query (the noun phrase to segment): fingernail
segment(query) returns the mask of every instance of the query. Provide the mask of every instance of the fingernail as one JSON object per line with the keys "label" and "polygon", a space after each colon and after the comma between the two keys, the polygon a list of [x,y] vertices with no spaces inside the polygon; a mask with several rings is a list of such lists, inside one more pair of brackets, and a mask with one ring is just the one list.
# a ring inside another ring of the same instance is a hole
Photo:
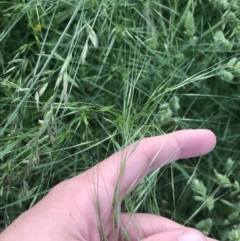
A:
{"label": "fingernail", "polygon": [[178,239],[180,241],[203,241],[201,237],[201,236],[194,232],[188,231],[190,232],[186,232],[181,235]]}

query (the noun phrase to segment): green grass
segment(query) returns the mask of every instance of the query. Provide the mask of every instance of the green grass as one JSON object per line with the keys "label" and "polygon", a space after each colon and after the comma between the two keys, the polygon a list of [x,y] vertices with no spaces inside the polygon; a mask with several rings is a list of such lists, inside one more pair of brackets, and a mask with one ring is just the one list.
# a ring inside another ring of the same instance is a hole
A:
{"label": "green grass", "polygon": [[[0,7],[0,171],[0,228],[4,229],[8,225],[20,214],[38,201],[57,183],[82,172],[128,144],[145,137],[157,135],[180,129],[199,128],[209,128],[217,135],[218,141],[216,149],[209,156],[193,160],[183,160],[156,171],[148,176],[142,184],[123,201],[123,210],[149,212],[163,215],[186,225],[198,228],[211,236],[226,241],[230,230],[238,229],[240,221],[239,212],[239,157],[240,119],[239,115],[240,97],[240,58],[239,54],[240,36],[240,1],[221,0],[209,1],[105,0],[70,1],[16,0],[1,2]],[[206,189],[206,196],[199,196],[198,188]],[[233,231],[229,237],[232,241],[239,240]],[[194,179],[199,179],[203,184],[194,185]],[[194,200],[193,194],[197,196],[198,201]]]}

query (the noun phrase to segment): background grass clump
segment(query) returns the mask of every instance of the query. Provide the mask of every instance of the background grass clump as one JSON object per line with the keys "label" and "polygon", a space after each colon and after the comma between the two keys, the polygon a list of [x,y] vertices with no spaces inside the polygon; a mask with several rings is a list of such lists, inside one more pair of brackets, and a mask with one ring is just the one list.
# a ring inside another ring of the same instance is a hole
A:
{"label": "background grass clump", "polygon": [[122,210],[156,213],[170,218],[182,224],[197,228],[206,234],[221,240],[239,240],[240,206],[239,180],[240,110],[240,0],[170,1],[144,0],[135,1],[127,0],[89,0],[85,1],[73,0],[68,1],[62,0],[47,1],[41,0],[16,0],[14,1],[1,1],[0,8],[0,181],[0,226],[1,230],[11,223],[18,215],[36,203],[57,183],[84,171],[131,142],[149,136],[157,135],[181,129],[198,128],[209,128],[218,136],[218,143],[216,149],[206,157],[180,161],[152,173],[124,201]]}

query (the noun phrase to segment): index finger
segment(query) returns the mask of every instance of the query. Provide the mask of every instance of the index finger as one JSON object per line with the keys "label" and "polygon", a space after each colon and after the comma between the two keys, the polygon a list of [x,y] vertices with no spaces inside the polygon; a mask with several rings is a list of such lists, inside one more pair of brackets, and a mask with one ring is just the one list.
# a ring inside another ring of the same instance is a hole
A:
{"label": "index finger", "polygon": [[[99,164],[90,169],[85,173],[91,176],[97,181],[97,185],[103,188],[108,187],[119,188],[119,196],[122,198],[133,188],[150,172],[162,166],[172,162],[178,159],[187,158],[205,155],[213,149],[216,143],[216,137],[210,130],[183,130],[160,136],[146,138],[138,142],[132,144],[126,148],[114,154]],[[112,190],[106,190],[107,193],[111,195]],[[97,194],[101,196],[101,192]]]}

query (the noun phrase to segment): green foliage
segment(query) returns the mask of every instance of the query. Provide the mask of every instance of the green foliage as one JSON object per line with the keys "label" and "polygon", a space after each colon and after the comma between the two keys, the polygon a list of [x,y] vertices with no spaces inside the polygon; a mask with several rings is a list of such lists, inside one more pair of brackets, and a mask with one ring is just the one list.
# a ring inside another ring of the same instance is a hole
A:
{"label": "green foliage", "polygon": [[227,15],[227,17],[226,15],[227,21],[230,27],[234,29],[235,28],[237,28],[240,24],[240,22],[239,17],[238,19],[234,13],[230,11]]}
{"label": "green foliage", "polygon": [[202,207],[207,207],[210,212],[214,207],[215,200],[214,199],[212,196],[208,196],[207,193],[207,189],[201,181],[197,179],[193,179],[191,183],[191,188],[196,195],[194,197],[195,200],[200,202],[204,204],[203,205]]}
{"label": "green foliage", "polygon": [[240,239],[240,229],[235,229],[231,231],[228,236],[231,241],[239,241]]}
{"label": "green foliage", "polygon": [[218,52],[226,52],[231,50],[233,46],[229,40],[225,38],[224,33],[221,31],[219,31],[215,33],[214,38],[215,43],[215,47]]}
{"label": "green foliage", "polygon": [[196,193],[198,195],[203,197],[204,199],[207,195],[207,189],[201,181],[197,179],[193,179],[191,183],[191,187],[194,193]]}
{"label": "green foliage", "polygon": [[240,130],[239,125],[240,57],[239,53],[240,33],[239,14],[240,0],[178,1],[163,1],[151,0],[132,1],[128,0],[120,1],[106,0],[74,1],[56,0],[52,1],[36,0],[16,1],[1,1],[0,8],[0,169],[0,221],[1,230],[13,221],[19,214],[35,204],[39,200],[57,183],[82,172],[133,141],[181,129],[210,128],[217,136],[218,141],[216,151],[201,159],[181,161],[150,174],[139,187],[124,200],[123,210],[137,212],[149,212],[163,215],[188,226],[197,227],[205,233],[221,240],[231,240],[238,240],[239,208],[239,144]]}
{"label": "green foliage", "polygon": [[191,37],[189,38],[193,37],[196,31],[194,20],[193,14],[190,12],[188,12],[185,19],[184,26],[186,30],[185,32],[184,32],[186,36]]}
{"label": "green foliage", "polygon": [[228,215],[228,219],[229,221],[233,221],[237,219],[239,216],[239,212],[235,211],[237,212],[234,212]]}
{"label": "green foliage", "polygon": [[232,185],[232,184],[227,176],[225,175],[220,174],[215,171],[215,173],[217,180],[219,183],[221,185],[225,188],[231,187]]}
{"label": "green foliage", "polygon": [[207,236],[210,234],[211,229],[213,225],[213,222],[211,218],[207,218],[207,219],[202,220],[196,224],[196,228],[202,232]]}

